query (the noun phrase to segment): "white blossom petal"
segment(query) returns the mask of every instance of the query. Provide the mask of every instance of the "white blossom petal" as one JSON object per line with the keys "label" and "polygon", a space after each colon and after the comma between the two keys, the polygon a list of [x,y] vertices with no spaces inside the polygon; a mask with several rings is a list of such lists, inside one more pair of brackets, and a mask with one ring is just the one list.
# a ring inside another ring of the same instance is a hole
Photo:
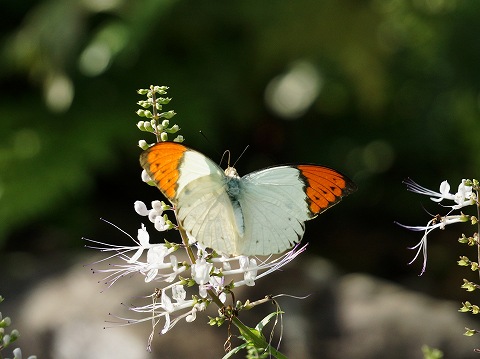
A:
{"label": "white blossom petal", "polygon": [[134,204],[134,208],[137,214],[141,215],[142,216],[147,216],[149,212],[144,202],[140,201],[136,201]]}
{"label": "white blossom petal", "polygon": [[166,222],[163,216],[159,215],[160,216],[155,217],[154,224],[155,229],[158,231],[164,231],[168,229],[168,227],[166,224]]}
{"label": "white blossom petal", "polygon": [[152,180],[146,171],[147,170],[142,170],[141,174],[141,178],[143,182],[147,183],[152,181]]}
{"label": "white blossom petal", "polygon": [[178,302],[182,302],[185,300],[186,296],[186,292],[183,286],[183,285],[178,284],[180,285],[174,285],[172,288],[172,298]]}
{"label": "white blossom petal", "polygon": [[152,201],[152,208],[158,215],[162,215],[163,211],[163,206],[161,201],[155,200],[156,201]]}

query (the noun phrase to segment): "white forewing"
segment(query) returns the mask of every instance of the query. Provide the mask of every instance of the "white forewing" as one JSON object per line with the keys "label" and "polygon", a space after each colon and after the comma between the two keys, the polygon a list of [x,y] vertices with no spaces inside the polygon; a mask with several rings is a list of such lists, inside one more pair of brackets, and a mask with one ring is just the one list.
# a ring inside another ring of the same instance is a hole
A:
{"label": "white forewing", "polygon": [[202,154],[192,150],[185,151],[185,155],[179,168],[181,174],[177,181],[177,193],[181,192],[185,186],[199,178],[207,176],[211,176],[217,181],[221,178],[225,177],[223,170],[214,162]]}
{"label": "white forewing", "polygon": [[238,216],[226,191],[226,183],[228,179],[220,168],[212,161],[198,152],[188,151],[180,168],[181,174],[177,191],[177,218],[187,232],[206,247],[213,248],[217,251],[225,253],[237,253],[237,247],[239,235],[237,221],[244,219]]}
{"label": "white forewing", "polygon": [[304,222],[310,218],[303,182],[299,177],[298,169],[288,166],[280,166],[257,171],[242,177],[240,184],[240,193],[238,199],[243,212],[246,233],[239,244],[239,252],[246,255],[255,254],[257,255],[279,253],[291,247],[301,240],[305,230]]}

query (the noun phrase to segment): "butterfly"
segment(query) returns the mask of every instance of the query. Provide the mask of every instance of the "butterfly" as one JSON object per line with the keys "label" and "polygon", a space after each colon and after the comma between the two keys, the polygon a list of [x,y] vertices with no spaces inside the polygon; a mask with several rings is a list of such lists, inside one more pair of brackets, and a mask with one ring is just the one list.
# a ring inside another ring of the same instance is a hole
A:
{"label": "butterfly", "polygon": [[175,142],[159,142],[143,152],[140,157],[140,163],[161,192],[174,205],[178,224],[182,226],[189,236],[205,246],[227,255],[268,255],[282,252],[292,247],[301,240],[305,231],[305,221],[310,220],[337,203],[345,196],[356,190],[356,185],[348,178],[335,170],[322,166],[307,164],[283,165],[265,168],[240,177],[235,169],[229,165],[225,171],[212,160],[201,153]]}

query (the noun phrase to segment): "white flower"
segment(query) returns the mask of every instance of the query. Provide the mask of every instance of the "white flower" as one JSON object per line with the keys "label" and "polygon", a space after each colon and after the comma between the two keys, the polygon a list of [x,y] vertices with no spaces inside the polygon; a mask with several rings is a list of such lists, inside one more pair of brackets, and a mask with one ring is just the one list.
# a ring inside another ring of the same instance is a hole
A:
{"label": "white flower", "polygon": [[404,181],[409,191],[429,196],[432,201],[439,203],[444,200],[450,200],[456,204],[443,207],[451,208],[449,212],[446,216],[436,215],[428,222],[426,226],[408,226],[397,223],[403,227],[415,231],[424,231],[421,241],[416,245],[409,249],[417,250],[416,254],[413,259],[409,264],[413,263],[422,252],[424,259],[421,274],[425,272],[427,261],[427,237],[430,232],[437,228],[444,229],[447,225],[455,223],[460,223],[468,221],[471,217],[462,213],[455,215],[450,214],[454,211],[467,206],[476,204],[476,193],[472,191],[472,186],[464,178],[459,185],[456,194],[450,194],[450,186],[447,181],[443,181],[440,186],[439,192],[432,191],[419,185],[410,179]]}
{"label": "white flower", "polygon": [[403,227],[413,231],[424,231],[422,238],[418,244],[412,247],[409,247],[409,249],[416,249],[417,251],[414,257],[408,264],[412,264],[418,257],[421,252],[424,256],[422,269],[420,275],[424,273],[426,269],[427,259],[427,237],[430,232],[437,228],[444,229],[446,225],[455,223],[459,223],[468,221],[468,216],[463,215],[457,215],[441,217],[440,215],[436,216],[428,222],[426,226],[408,226],[396,223]]}
{"label": "white flower", "polygon": [[168,209],[172,208],[161,201],[151,201],[152,209],[149,210],[145,204],[141,201],[136,201],[134,204],[135,211],[142,216],[147,216],[150,222],[154,223],[154,226],[157,231],[165,231],[173,228],[174,226],[173,224],[163,212]]}
{"label": "white flower", "polygon": [[[116,258],[124,263],[112,263],[105,269],[97,270],[108,275],[103,279],[107,285],[112,286],[119,278],[130,277],[136,273],[141,274],[146,282],[155,283],[157,289],[148,297],[153,300],[150,304],[128,307],[134,312],[147,314],[146,319],[118,318],[129,324],[150,321],[153,327],[148,342],[149,348],[155,331],[155,327],[163,320],[164,324],[161,333],[163,334],[170,330],[183,317],[188,322],[195,321],[198,312],[204,311],[213,300],[227,304],[232,289],[244,285],[251,286],[255,285],[255,281],[283,267],[305,250],[306,246],[296,246],[289,251],[279,256],[270,256],[261,260],[257,257],[239,256],[235,257],[215,256],[212,251],[198,243],[190,244],[193,248],[189,248],[186,253],[191,263],[179,260],[175,252],[182,246],[169,243],[150,243],[151,237],[143,223],[135,238],[127,234],[134,242],[132,246],[119,246],[88,240],[98,245],[101,252],[114,252],[110,257],[95,263],[99,263]],[[142,201],[136,201],[134,207],[136,212],[153,220],[156,227],[168,225],[163,213],[167,207],[162,202],[154,201],[150,210]]]}
{"label": "white flower", "polygon": [[255,280],[257,273],[258,269],[256,260],[254,258],[242,257],[239,262],[240,262],[240,267],[244,272],[244,280],[246,285],[249,286],[254,286],[255,284],[254,280]]}
{"label": "white flower", "polygon": [[462,182],[459,184],[457,193],[454,196],[454,200],[457,205],[453,206],[452,207],[452,208],[457,209],[461,208],[465,206],[474,205],[476,202],[476,196],[474,192],[472,190],[472,186],[466,184],[466,180],[462,178]]}
{"label": "white flower", "polygon": [[466,181],[464,178],[458,187],[458,191],[454,194],[450,194],[450,186],[447,180],[443,181],[440,185],[439,192],[432,191],[419,185],[411,179],[408,179],[403,182],[407,185],[407,190],[412,191],[412,192],[429,196],[432,201],[439,203],[444,200],[448,200],[452,201],[456,203],[455,205],[447,206],[453,209],[459,209],[463,207],[475,204],[476,199],[475,195],[472,191],[472,187],[466,185]]}
{"label": "white flower", "polygon": [[210,278],[210,272],[213,267],[213,264],[208,262],[203,258],[199,258],[196,263],[191,266],[192,279],[199,285],[203,285],[209,282]]}
{"label": "white flower", "polygon": [[128,260],[128,263],[133,263],[137,261],[140,257],[145,249],[146,249],[150,248],[149,237],[149,235],[144,225],[145,224],[142,224],[140,230],[139,228],[137,238],[139,242],[139,247],[135,254]]}

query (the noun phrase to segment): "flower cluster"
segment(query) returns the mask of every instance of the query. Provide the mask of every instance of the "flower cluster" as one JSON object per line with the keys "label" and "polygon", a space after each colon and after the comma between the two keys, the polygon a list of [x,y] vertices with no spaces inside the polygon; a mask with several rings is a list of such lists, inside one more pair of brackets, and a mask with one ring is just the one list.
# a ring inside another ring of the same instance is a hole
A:
{"label": "flower cluster", "polygon": [[[143,306],[132,306],[128,308],[134,312],[146,314],[144,319],[119,318],[129,323],[138,323],[148,321],[154,323],[152,333],[147,347],[150,347],[156,325],[164,318],[164,324],[160,333],[164,334],[183,318],[189,323],[195,320],[197,312],[204,311],[214,298],[225,304],[233,288],[255,285],[255,281],[277,270],[294,259],[305,250],[306,246],[296,247],[280,256],[270,256],[263,260],[253,257],[242,256],[230,257],[224,256],[202,247],[198,242],[188,247],[197,249],[193,259],[181,254],[180,249],[188,249],[183,245],[166,242],[160,243],[151,243],[150,236],[144,224],[142,224],[136,238],[129,236],[135,244],[128,246],[119,246],[86,239],[96,244],[95,248],[105,252],[114,252],[107,259],[119,258],[122,263],[111,263],[108,268],[96,270],[105,274],[104,280],[108,285],[112,285],[122,278],[137,273],[143,276],[145,282],[155,283],[156,288],[152,294],[148,296],[153,301]],[[145,203],[138,201],[133,205],[137,213],[148,217],[158,232],[176,228],[163,212],[172,208],[159,201],[152,202],[152,208],[148,210]]]}
{"label": "flower cluster", "polygon": [[[403,182],[407,185],[407,190],[420,194],[429,196],[432,201],[439,203],[445,208],[449,209],[448,213],[443,216],[439,214],[434,216],[425,226],[408,226],[400,224],[403,227],[415,231],[420,231],[424,232],[421,241],[416,245],[410,248],[417,251],[415,256],[409,264],[413,263],[422,252],[424,259],[421,274],[425,272],[427,261],[427,237],[431,231],[438,228],[443,229],[448,225],[455,223],[470,222],[473,224],[477,224],[477,217],[465,214],[462,212],[458,213],[457,211],[465,207],[477,204],[477,195],[478,181],[474,180],[467,180],[463,179],[459,185],[455,193],[450,193],[450,186],[447,181],[443,181],[440,185],[439,192],[427,189],[419,185],[409,178]],[[449,201],[454,204],[446,205],[442,201]]]}

